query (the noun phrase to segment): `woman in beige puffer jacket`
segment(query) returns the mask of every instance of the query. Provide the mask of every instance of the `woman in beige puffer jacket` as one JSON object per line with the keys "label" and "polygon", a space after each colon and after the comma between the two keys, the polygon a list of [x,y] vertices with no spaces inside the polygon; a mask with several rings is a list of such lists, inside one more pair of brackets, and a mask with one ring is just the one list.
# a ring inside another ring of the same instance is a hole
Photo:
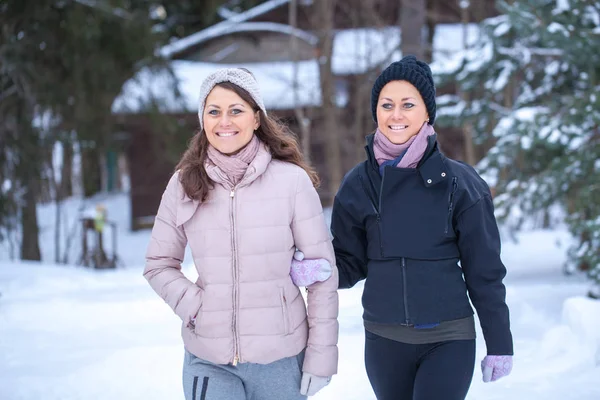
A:
{"label": "woman in beige puffer jacket", "polygon": [[[318,195],[313,185],[316,175],[304,162],[294,139],[283,127],[268,117],[253,76],[244,69],[222,69],[209,76],[202,85],[199,113],[201,130],[193,139],[166,188],[158,211],[147,253],[144,275],[152,287],[171,307],[182,320],[182,335],[186,353],[184,368],[184,390],[186,398],[219,399],[273,399],[284,400],[301,399],[325,386],[337,371],[338,307],[337,287],[338,279],[333,250]],[[299,289],[290,279],[290,266],[295,248],[301,248],[307,258],[326,258],[333,268],[330,278],[307,287],[308,312]],[[181,273],[185,245],[189,244],[198,275],[194,284]]]}

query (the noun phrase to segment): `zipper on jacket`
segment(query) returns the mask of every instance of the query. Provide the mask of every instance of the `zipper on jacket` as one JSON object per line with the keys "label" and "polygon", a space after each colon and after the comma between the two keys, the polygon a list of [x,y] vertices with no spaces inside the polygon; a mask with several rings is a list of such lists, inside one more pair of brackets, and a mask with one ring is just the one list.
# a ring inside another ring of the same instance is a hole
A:
{"label": "zipper on jacket", "polygon": [[381,218],[380,214],[377,214],[377,222],[379,234],[380,253],[383,258],[384,256],[383,241],[382,243],[383,238],[381,222]]}
{"label": "zipper on jacket", "polygon": [[[370,203],[372,208],[376,215],[376,219],[379,235],[380,253],[383,258],[384,256],[383,245],[382,240],[383,236],[382,234],[381,219],[380,208],[378,208],[370,195],[365,187],[361,174],[359,172],[359,179],[364,192]],[[381,196],[379,196],[379,204],[381,201]],[[383,180],[382,185],[383,187]],[[379,207],[382,205],[380,204]]]}
{"label": "zipper on jacket", "polygon": [[377,215],[377,222],[379,231],[380,241],[379,239],[380,247],[380,252],[382,257],[384,257],[383,238],[382,226],[381,222],[382,204],[382,193],[384,181],[385,173],[385,167],[382,174],[382,176],[379,195],[378,202],[378,208],[379,212]]}
{"label": "zipper on jacket", "polygon": [[380,189],[379,193],[378,202],[378,209],[381,214],[382,210],[382,194],[385,176],[385,168],[384,168],[381,179]]}
{"label": "zipper on jacket", "polygon": [[407,283],[406,262],[404,256],[401,260],[402,264],[403,287],[403,289],[404,309],[405,313],[405,323],[406,325],[410,325],[410,321],[408,308]]}
{"label": "zipper on jacket", "polygon": [[235,236],[235,218],[234,214],[235,202],[235,186],[230,193],[230,212],[231,236],[233,271],[234,284],[233,285],[233,316],[232,327],[234,338],[234,357],[232,365],[236,366],[240,360],[240,356],[238,334],[237,320],[238,298],[238,289],[237,252]]}
{"label": "zipper on jacket", "polygon": [[452,188],[449,196],[448,205],[447,217],[445,230],[445,234],[448,234],[449,229],[452,224],[453,202],[454,196],[457,189],[457,177],[453,177],[452,182]]}

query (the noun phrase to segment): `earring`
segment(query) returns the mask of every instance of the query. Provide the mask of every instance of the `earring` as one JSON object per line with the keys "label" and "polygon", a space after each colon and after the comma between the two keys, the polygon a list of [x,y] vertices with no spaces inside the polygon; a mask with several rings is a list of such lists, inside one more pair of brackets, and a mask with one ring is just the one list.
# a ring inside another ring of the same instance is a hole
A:
{"label": "earring", "polygon": [[430,120],[428,117],[425,121],[425,122],[429,122]]}

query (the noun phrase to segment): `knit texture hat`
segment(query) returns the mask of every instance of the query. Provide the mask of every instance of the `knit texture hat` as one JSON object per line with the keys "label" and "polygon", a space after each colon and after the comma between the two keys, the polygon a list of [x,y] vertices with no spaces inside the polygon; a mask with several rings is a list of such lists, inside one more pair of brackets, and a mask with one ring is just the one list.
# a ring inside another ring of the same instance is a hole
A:
{"label": "knit texture hat", "polygon": [[416,87],[424,101],[429,117],[429,124],[433,125],[436,115],[436,91],[431,70],[429,66],[424,62],[420,61],[413,55],[408,55],[400,60],[389,65],[379,76],[376,80],[372,89],[371,100],[372,115],[375,122],[377,122],[377,117],[376,110],[379,97],[381,91],[384,86],[391,81],[398,80],[402,80],[407,81]]}
{"label": "knit texture hat", "polygon": [[223,68],[214,72],[207,77],[201,85],[200,92],[198,114],[200,122],[200,128],[203,129],[203,124],[202,117],[205,106],[206,99],[209,94],[216,84],[224,82],[230,82],[247,91],[262,111],[267,114],[259,89],[258,83],[252,74],[240,68]]}

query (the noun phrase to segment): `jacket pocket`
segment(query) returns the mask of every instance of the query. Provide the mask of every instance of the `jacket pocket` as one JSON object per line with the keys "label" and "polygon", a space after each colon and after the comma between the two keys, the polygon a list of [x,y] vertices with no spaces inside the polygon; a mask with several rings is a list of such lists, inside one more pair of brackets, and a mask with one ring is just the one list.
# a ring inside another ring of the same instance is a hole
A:
{"label": "jacket pocket", "polygon": [[280,288],[280,297],[283,315],[284,335],[289,335],[291,332],[290,314],[286,296],[285,297],[284,288]]}
{"label": "jacket pocket", "polygon": [[202,312],[203,311],[199,310],[196,316],[193,328],[193,332],[197,335],[200,335],[200,325],[202,317]]}

